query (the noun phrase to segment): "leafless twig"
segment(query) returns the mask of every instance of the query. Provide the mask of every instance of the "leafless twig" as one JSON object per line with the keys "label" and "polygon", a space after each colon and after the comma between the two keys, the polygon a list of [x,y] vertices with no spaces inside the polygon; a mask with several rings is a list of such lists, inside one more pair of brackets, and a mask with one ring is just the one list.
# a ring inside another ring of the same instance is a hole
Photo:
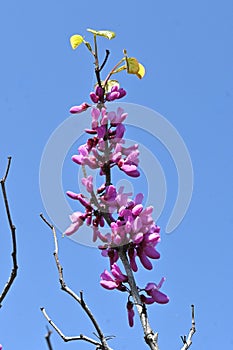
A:
{"label": "leafless twig", "polygon": [[46,308],[41,308],[42,313],[49,323],[55,330],[65,342],[67,342],[77,340],[84,340],[97,346],[100,347],[101,345],[99,342],[81,334],[78,336],[65,336],[55,323],[54,323],[48,315],[45,309]]}
{"label": "leafless twig", "polygon": [[51,329],[50,331],[48,327],[47,328],[47,334],[45,336],[46,342],[48,346],[49,350],[53,350],[52,345],[50,339],[50,337],[52,333]]}
{"label": "leafless twig", "polygon": [[17,263],[17,252],[16,235],[15,230],[16,232],[16,228],[14,225],[12,221],[6,190],[5,184],[6,182],[10,167],[11,161],[11,157],[8,157],[8,162],[5,174],[1,180],[0,180],[4,203],[7,216],[8,222],[10,228],[12,240],[12,252],[11,257],[12,255],[13,266],[8,280],[6,283],[0,296],[0,307],[2,306],[2,302],[6,296],[10,289],[17,275],[18,266]]}
{"label": "leafless twig", "polygon": [[56,264],[58,272],[60,285],[61,285],[61,289],[71,296],[74,299],[78,302],[88,316],[92,323],[98,335],[99,341],[97,341],[81,334],[78,336],[68,337],[64,335],[61,331],[51,319],[46,312],[44,308],[41,308],[42,313],[50,324],[56,331],[65,342],[76,340],[83,340],[93,344],[97,346],[97,349],[106,350],[113,350],[108,346],[106,338],[100,328],[95,318],[87,305],[84,300],[83,296],[83,292],[80,292],[80,296],[73,292],[66,284],[64,280],[63,273],[63,269],[60,263],[58,255],[58,244],[55,227],[50,223],[48,221],[41,213],[40,216],[45,223],[49,226],[52,231],[54,240],[54,257]]}
{"label": "leafless twig", "polygon": [[186,336],[181,336],[181,338],[183,342],[184,345],[183,346],[181,349],[181,350],[185,350],[189,349],[192,343],[192,337],[196,331],[195,324],[194,306],[195,305],[191,305],[192,315],[192,326],[188,335],[188,337]]}

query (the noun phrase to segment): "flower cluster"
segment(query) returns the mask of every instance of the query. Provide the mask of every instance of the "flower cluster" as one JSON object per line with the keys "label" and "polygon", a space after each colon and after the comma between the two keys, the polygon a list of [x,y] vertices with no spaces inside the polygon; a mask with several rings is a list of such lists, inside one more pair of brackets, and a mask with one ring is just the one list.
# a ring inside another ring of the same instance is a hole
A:
{"label": "flower cluster", "polygon": [[[136,303],[141,318],[141,311],[147,305],[155,303],[166,304],[170,299],[160,291],[163,284],[164,278],[157,284],[150,282],[143,288],[138,287],[133,275],[138,271],[138,262],[147,270],[154,268],[150,259],[159,259],[160,255],[157,249],[157,245],[160,241],[160,229],[152,218],[153,206],[143,207],[143,194],[139,193],[132,199],[132,193],[125,193],[123,187],[117,188],[112,184],[112,169],[118,169],[131,178],[136,178],[140,177],[139,166],[139,152],[137,144],[127,146],[124,137],[126,129],[124,125],[127,115],[121,107],[114,111],[107,111],[106,104],[121,99],[126,95],[126,91],[120,86],[117,80],[111,80],[112,75],[125,71],[136,76],[141,79],[145,73],[145,67],[134,57],[128,57],[127,51],[123,50],[124,56],[110,71],[105,79],[101,79],[101,72],[107,61],[110,52],[106,49],[106,55],[101,66],[99,62],[96,37],[100,36],[110,39],[115,38],[115,33],[110,31],[99,31],[88,29],[94,36],[94,50],[90,43],[85,41],[84,37],[78,34],[73,35],[70,39],[71,46],[74,50],[83,43],[94,57],[95,73],[97,80],[94,90],[90,94],[90,98],[94,106],[85,102],[70,109],[70,114],[78,114],[91,108],[91,127],[84,130],[88,135],[88,141],[78,148],[78,153],[72,156],[73,162],[82,166],[84,176],[81,181],[88,195],[68,191],[67,195],[81,204],[84,210],[75,212],[70,216],[71,224],[63,234],[70,236],[79,230],[85,224],[93,229],[93,241],[98,242],[102,256],[107,257],[110,263],[110,272],[106,268],[100,276],[100,285],[107,290],[116,290],[128,293],[126,306],[130,328],[134,325],[134,307]],[[92,175],[87,176],[87,168],[99,170],[100,179],[104,179],[101,186],[95,190]],[[124,274],[119,266],[119,261],[123,265],[125,272]],[[102,228],[108,226],[108,232],[104,234]]]}
{"label": "flower cluster", "polygon": [[[101,279],[100,283],[103,288],[110,290],[116,289],[123,292],[129,291],[129,290],[125,283],[129,282],[128,281],[128,277],[122,273],[120,269],[116,263],[112,263],[111,274],[106,270],[101,274]],[[160,291],[160,287],[161,288],[166,278],[162,278],[158,285],[151,282],[147,284],[145,288],[140,290],[140,292],[144,292],[147,294],[140,294],[141,302],[148,305],[154,303],[165,304],[169,302],[168,296]],[[128,321],[131,328],[134,324],[134,316],[135,314],[133,309],[134,305],[129,299],[126,305],[128,316]]]}
{"label": "flower cluster", "polygon": [[105,92],[105,88],[104,90],[101,86],[97,85],[95,89],[95,92],[91,92],[90,95],[91,100],[95,103],[99,103],[99,102],[103,103],[107,101],[113,101],[117,99],[120,99],[126,95],[126,91],[122,88],[119,88],[118,85],[116,85],[112,86],[110,91],[106,93]]}
{"label": "flower cluster", "polygon": [[[143,193],[138,193],[133,200],[131,193],[125,193],[123,186],[118,189],[111,183],[111,171],[114,166],[128,175],[135,178],[141,176],[138,169],[139,161],[139,152],[137,143],[127,147],[124,139],[125,127],[123,123],[126,119],[127,115],[122,108],[117,108],[117,111],[107,111],[104,102],[121,98],[126,94],[125,90],[114,85],[107,94],[101,86],[97,86],[94,92],[90,92],[90,99],[98,105],[91,108],[91,127],[84,130],[90,136],[85,144],[81,145],[78,149],[78,153],[71,158],[76,164],[94,169],[99,169],[99,174],[106,179],[101,186],[94,191],[93,176],[86,176],[81,180],[86,189],[88,196],[69,191],[66,194],[71,198],[78,201],[85,208],[84,212],[77,211],[70,215],[71,224],[64,233],[68,236],[74,234],[84,223],[93,229],[93,241],[100,241],[99,248],[104,256],[109,258],[110,264],[110,272],[106,269],[101,275],[100,285],[109,291],[114,289],[129,293],[127,304],[128,320],[131,327],[133,326],[134,304],[130,299],[132,297],[130,283],[127,275],[123,273],[118,265],[120,258],[119,250],[122,246],[132,272],[138,272],[138,261],[147,270],[154,268],[150,259],[159,259],[160,255],[156,248],[160,240],[160,229],[152,218],[153,206],[143,207]],[[160,290],[165,279],[163,277],[158,285],[152,282],[148,283],[143,289],[137,287],[142,305],[155,303],[166,304],[170,299],[165,295]],[[79,113],[90,107],[86,102],[78,106],[73,106],[70,113]],[[105,235],[100,231],[106,225],[110,229]]]}
{"label": "flower cluster", "polygon": [[132,177],[138,177],[140,174],[138,168],[139,160],[138,155],[139,157],[138,144],[128,147],[124,147],[125,141],[123,138],[125,132],[125,128],[122,122],[127,118],[127,113],[124,113],[123,109],[119,107],[117,111],[107,112],[105,108],[97,109],[99,108],[92,108],[91,113],[92,118],[91,129],[84,130],[89,134],[94,135],[93,137],[88,139],[86,143],[82,145],[78,148],[79,154],[72,157],[72,160],[79,165],[85,165],[93,169],[100,168],[100,175],[106,175],[106,171],[108,171],[115,166],[128,175]]}
{"label": "flower cluster", "polygon": [[[126,94],[126,90],[125,90],[117,85],[113,85],[110,90],[109,92],[106,92],[104,88],[101,86],[97,85],[95,89],[95,91],[90,92],[90,97],[91,101],[95,104],[99,104],[103,105],[106,102],[108,102],[116,100],[123,98]],[[75,114],[80,113],[87,110],[87,109],[92,106],[86,102],[85,102],[80,105],[71,107],[70,110],[70,114]]]}

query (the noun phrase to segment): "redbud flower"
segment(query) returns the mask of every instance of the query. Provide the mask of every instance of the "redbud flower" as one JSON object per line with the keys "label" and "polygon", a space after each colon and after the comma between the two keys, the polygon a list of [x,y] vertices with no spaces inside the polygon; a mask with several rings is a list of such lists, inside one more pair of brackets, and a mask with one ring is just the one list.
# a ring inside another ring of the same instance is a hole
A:
{"label": "redbud flower", "polygon": [[92,193],[93,189],[93,176],[90,175],[86,178],[82,178],[82,180],[81,180],[83,185],[85,186],[87,191],[90,193]]}
{"label": "redbud flower", "polygon": [[99,97],[94,93],[96,92],[92,92],[90,93],[90,97],[92,101],[92,102],[97,103],[98,103],[99,99]]}
{"label": "redbud flower", "polygon": [[106,94],[106,100],[109,101],[113,101],[117,99],[119,99],[125,96],[126,95],[126,91],[122,88],[120,88],[116,85],[112,87],[110,92]]}
{"label": "redbud flower", "polygon": [[126,308],[127,306],[128,318],[129,326],[132,327],[133,327],[134,323],[134,316],[135,314],[133,308],[134,305],[133,304],[130,300],[129,302],[128,300],[127,304]]}
{"label": "redbud flower", "polygon": [[121,291],[126,291],[126,287],[121,283],[129,281],[128,280],[128,277],[122,273],[120,269],[116,263],[115,262],[112,266],[111,273],[112,271],[112,275],[105,269],[103,273],[100,275],[101,279],[100,283],[103,288],[111,290],[113,289],[117,289]]}
{"label": "redbud flower", "polygon": [[126,118],[128,114],[123,112],[125,111],[120,107],[118,107],[117,110],[117,112],[112,111],[108,113],[108,119],[110,120],[111,124],[111,126],[115,126],[123,122]]}
{"label": "redbud flower", "polygon": [[169,302],[169,297],[163,293],[161,291],[160,293],[160,288],[161,288],[165,280],[163,277],[157,286],[155,283],[148,283],[146,287],[145,288],[146,293],[156,302],[161,304],[165,304]]}
{"label": "redbud flower", "polygon": [[[78,230],[80,226],[82,226],[85,219],[85,214],[84,214],[80,212],[75,212],[69,216],[72,223],[71,224],[66,230],[63,234],[69,236],[73,234]],[[1,350],[1,347],[0,349]]]}
{"label": "redbud flower", "polygon": [[66,194],[71,198],[75,200],[77,200],[87,209],[91,211],[92,211],[92,208],[89,202],[84,199],[84,195],[80,194],[77,194],[71,191],[67,191]]}
{"label": "redbud flower", "polygon": [[74,106],[70,108],[70,113],[75,114],[80,113],[86,110],[91,106],[85,102],[83,103],[82,104],[78,106]]}

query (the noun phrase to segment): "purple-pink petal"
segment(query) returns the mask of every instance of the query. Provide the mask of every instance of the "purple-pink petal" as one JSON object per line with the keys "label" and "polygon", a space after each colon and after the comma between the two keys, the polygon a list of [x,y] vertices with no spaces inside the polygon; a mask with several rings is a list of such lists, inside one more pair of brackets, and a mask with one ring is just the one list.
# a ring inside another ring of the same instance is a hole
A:
{"label": "purple-pink petal", "polygon": [[133,303],[129,301],[128,300],[127,305],[128,318],[129,326],[132,327],[133,327],[134,323],[134,316],[135,314],[133,308]]}
{"label": "purple-pink petal", "polygon": [[93,92],[90,93],[90,97],[92,101],[92,102],[97,103],[99,100],[99,96],[98,96]]}
{"label": "purple-pink petal", "polygon": [[159,259],[160,257],[160,253],[155,250],[154,247],[148,245],[146,246],[145,246],[143,250],[145,254],[149,257],[153,259]]}
{"label": "purple-pink petal", "polygon": [[156,302],[161,304],[165,304],[169,302],[169,297],[163,293],[158,290],[154,289],[151,291],[151,295],[152,297]]}
{"label": "purple-pink petal", "polygon": [[106,289],[111,290],[115,289],[117,286],[117,284],[113,281],[111,281],[101,280],[100,283],[102,287]]}
{"label": "purple-pink petal", "polygon": [[112,271],[112,274],[118,281],[123,282],[127,282],[128,280],[128,279],[127,275],[123,274],[120,269],[118,265],[115,262],[112,266],[111,273]]}
{"label": "purple-pink petal", "polygon": [[139,253],[138,254],[139,258],[142,264],[146,269],[151,270],[152,270],[153,267],[151,262],[150,261],[147,257],[145,253],[143,251]]}
{"label": "purple-pink petal", "polygon": [[72,223],[66,230],[64,233],[64,235],[65,235],[69,236],[73,234],[78,230],[80,226],[79,223]]}
{"label": "purple-pink petal", "polygon": [[78,106],[74,106],[70,108],[70,113],[75,114],[80,113],[84,111],[88,108],[90,107],[90,105],[84,102],[83,104],[82,102],[82,104]]}
{"label": "purple-pink petal", "polygon": [[136,204],[132,210],[132,214],[136,216],[137,216],[142,212],[143,208],[142,204],[137,204],[137,206]]}

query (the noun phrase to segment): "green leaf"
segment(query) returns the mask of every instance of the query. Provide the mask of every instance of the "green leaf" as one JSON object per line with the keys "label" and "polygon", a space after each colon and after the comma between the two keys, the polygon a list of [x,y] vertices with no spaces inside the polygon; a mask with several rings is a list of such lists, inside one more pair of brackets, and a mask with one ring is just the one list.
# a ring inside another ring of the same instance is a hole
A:
{"label": "green leaf", "polygon": [[87,31],[88,31],[95,35],[102,36],[110,40],[114,38],[115,38],[116,34],[114,32],[106,30],[102,30],[98,31],[91,29],[87,29]]}
{"label": "green leaf", "polygon": [[126,57],[127,71],[127,73],[132,74],[137,74],[139,70],[139,63],[137,59],[133,57]]}
{"label": "green leaf", "polygon": [[80,35],[74,34],[76,35],[71,36],[70,39],[70,43],[73,50],[75,50],[83,41],[84,40],[82,36]]}

